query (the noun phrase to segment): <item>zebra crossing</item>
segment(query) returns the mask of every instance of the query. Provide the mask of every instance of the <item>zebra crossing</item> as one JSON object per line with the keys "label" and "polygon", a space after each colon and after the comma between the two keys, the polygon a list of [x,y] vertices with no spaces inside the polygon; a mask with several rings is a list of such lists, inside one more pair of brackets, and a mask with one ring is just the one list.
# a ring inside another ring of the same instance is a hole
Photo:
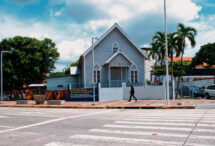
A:
{"label": "zebra crossing", "polygon": [[91,141],[98,143],[98,145],[124,145],[122,146],[130,145],[165,146],[173,145],[178,146],[215,146],[215,115],[211,114],[203,116],[201,114],[191,115],[186,114],[184,115],[170,115],[166,114],[166,116],[158,115],[150,115],[141,114],[132,116],[113,121],[112,123],[105,124],[98,128],[89,129],[88,133],[82,134],[76,134],[69,137],[74,141],[78,141],[84,144],[89,144],[89,146]]}

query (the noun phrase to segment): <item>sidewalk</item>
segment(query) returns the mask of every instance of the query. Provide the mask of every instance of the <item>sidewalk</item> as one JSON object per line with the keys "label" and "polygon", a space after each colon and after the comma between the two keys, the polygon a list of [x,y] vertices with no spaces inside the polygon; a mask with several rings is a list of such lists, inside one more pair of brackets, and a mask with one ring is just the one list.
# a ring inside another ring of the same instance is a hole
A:
{"label": "sidewalk", "polygon": [[190,100],[170,100],[170,104],[168,105],[166,105],[166,101],[164,100],[138,100],[136,103],[135,101],[129,102],[126,100],[114,101],[110,101],[96,102],[96,105],[92,105],[93,102],[70,102],[68,101],[61,105],[47,105],[47,101],[43,104],[37,105],[36,106],[35,101],[30,100],[29,99],[28,104],[21,104],[17,105],[15,101],[4,101],[2,105],[0,102],[0,107],[24,107],[43,108],[82,108],[89,109],[87,108],[96,109],[110,109],[114,108],[121,109],[194,109],[197,107],[195,106],[204,105],[215,105],[215,100],[210,100],[200,99],[192,100],[188,99]]}

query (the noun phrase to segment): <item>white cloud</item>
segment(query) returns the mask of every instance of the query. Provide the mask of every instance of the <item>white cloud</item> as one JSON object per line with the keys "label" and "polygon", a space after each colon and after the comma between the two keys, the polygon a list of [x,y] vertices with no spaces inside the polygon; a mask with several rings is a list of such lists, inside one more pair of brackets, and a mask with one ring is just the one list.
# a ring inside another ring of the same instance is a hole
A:
{"label": "white cloud", "polygon": [[[129,0],[131,1],[123,0],[79,0],[81,1],[94,6],[100,11],[97,13],[104,13],[103,17],[99,19],[92,19],[82,24],[78,24],[73,21],[69,22],[63,22],[59,20],[55,20],[56,16],[60,17],[64,14],[63,8],[60,10],[50,10],[51,21],[43,22],[32,20],[24,21],[19,19],[15,17],[8,16],[7,14],[1,14],[0,23],[0,39],[11,37],[18,35],[34,37],[41,39],[45,37],[49,37],[56,43],[60,53],[60,61],[75,61],[90,45],[90,38],[93,36],[98,36],[103,35],[98,31],[101,27],[107,29],[116,22],[123,24],[123,26],[129,27],[138,18],[144,20],[135,23],[154,23],[153,19],[150,20],[153,22],[145,22],[145,17],[150,17],[153,12],[153,16],[157,15],[163,19],[163,0]],[[195,3],[190,0],[168,0],[167,3],[167,16],[173,21],[181,22],[186,24],[190,24],[190,22],[199,17],[198,13],[201,9],[201,7],[196,5]],[[213,41],[212,39],[215,34],[214,31],[215,27],[208,24],[204,22],[203,17],[201,23],[192,23],[192,26],[197,26],[197,29],[199,29],[199,34],[197,38],[197,46],[208,41]],[[67,8],[73,1],[69,0],[49,0],[51,5],[56,5],[60,3],[65,3]],[[206,22],[210,20],[213,24],[215,20],[212,17],[208,18],[204,18]],[[57,68],[62,68],[62,65],[57,64]],[[138,30],[134,29],[139,32],[143,31],[142,29]],[[150,25],[147,27],[154,27],[154,25]],[[145,41],[141,43],[147,45]],[[140,38],[148,37],[148,35],[147,35]],[[162,23],[155,25],[163,25]],[[145,30],[150,29],[148,28],[144,28]],[[186,53],[189,53],[188,49]],[[152,32],[153,34],[156,32]]]}
{"label": "white cloud", "polygon": [[199,21],[197,22],[192,22],[187,24],[197,29],[198,33],[196,37],[196,41],[197,43],[195,47],[194,48],[188,47],[185,51],[186,56],[194,56],[196,52],[200,49],[201,46],[206,44],[209,43],[214,43],[215,41],[214,37],[215,35],[215,23],[214,25],[215,19],[215,15],[211,15],[206,17],[205,16],[201,16]]}
{"label": "white cloud", "polygon": [[73,61],[78,59],[81,54],[85,51],[86,44],[85,43],[82,39],[78,39],[73,41],[65,40],[63,41],[56,46],[60,49],[58,50],[60,53],[60,60],[65,61]]}

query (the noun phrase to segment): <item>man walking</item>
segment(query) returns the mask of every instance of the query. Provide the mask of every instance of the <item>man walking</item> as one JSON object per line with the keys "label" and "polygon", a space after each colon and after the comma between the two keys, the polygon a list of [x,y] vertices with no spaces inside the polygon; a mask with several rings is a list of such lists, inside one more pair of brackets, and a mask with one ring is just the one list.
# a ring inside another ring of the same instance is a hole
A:
{"label": "man walking", "polygon": [[137,98],[134,96],[135,92],[133,85],[131,85],[130,96],[130,100],[129,98],[128,102],[131,102],[131,98],[133,97],[137,103]]}

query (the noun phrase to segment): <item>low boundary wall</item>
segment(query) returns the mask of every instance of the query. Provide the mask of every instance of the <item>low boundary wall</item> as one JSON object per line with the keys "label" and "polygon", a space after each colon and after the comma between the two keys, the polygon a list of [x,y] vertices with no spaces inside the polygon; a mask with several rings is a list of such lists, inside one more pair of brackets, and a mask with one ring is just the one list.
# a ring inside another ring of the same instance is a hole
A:
{"label": "low boundary wall", "polygon": [[[101,86],[99,83],[99,101],[103,101],[120,100],[128,100],[130,96],[130,87],[126,87],[126,84],[124,83],[122,83],[122,87],[106,88],[101,88]],[[135,96],[140,100],[164,100],[165,98],[165,86],[163,85],[161,86],[146,86],[134,87],[135,91]]]}
{"label": "low boundary wall", "polygon": [[99,84],[99,101],[106,101],[119,100],[123,100],[123,88],[121,87],[103,88],[101,88],[101,84]]}

